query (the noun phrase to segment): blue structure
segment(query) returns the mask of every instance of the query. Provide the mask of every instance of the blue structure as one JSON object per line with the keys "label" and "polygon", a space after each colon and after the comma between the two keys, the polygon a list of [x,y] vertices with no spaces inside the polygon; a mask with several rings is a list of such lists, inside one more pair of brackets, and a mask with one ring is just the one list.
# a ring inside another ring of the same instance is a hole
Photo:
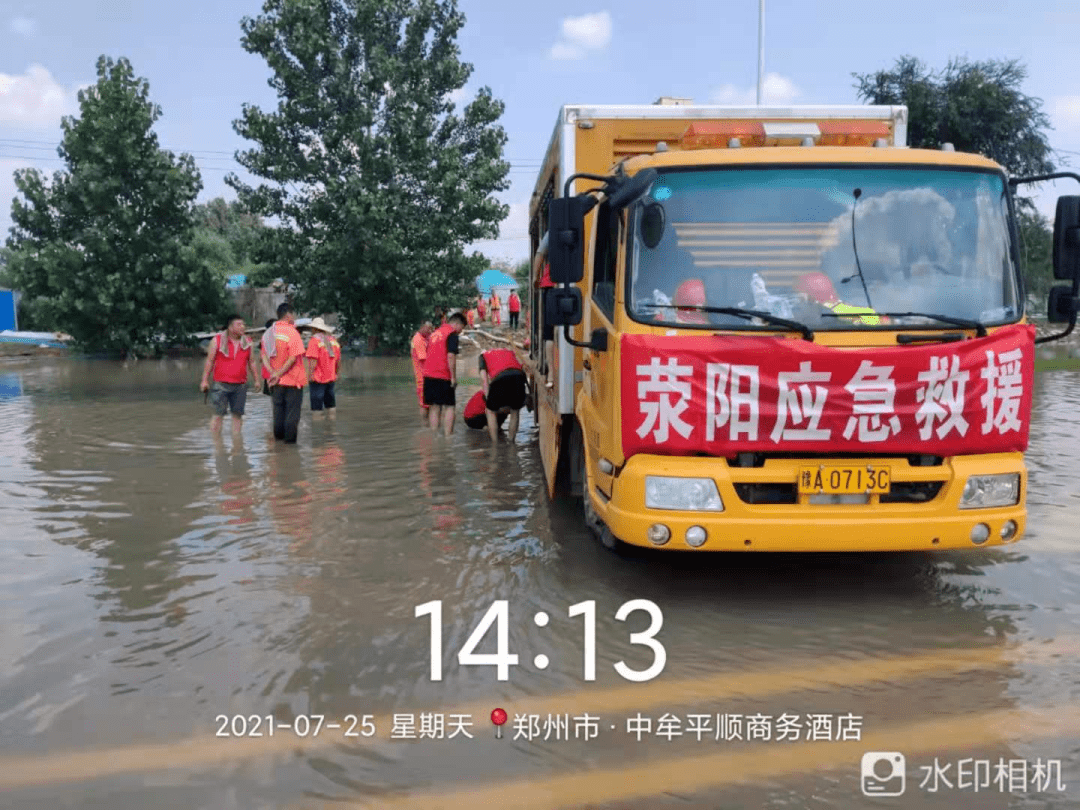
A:
{"label": "blue structure", "polygon": [[17,331],[17,304],[15,292],[8,290],[0,290],[0,331],[10,330]]}
{"label": "blue structure", "polygon": [[246,275],[240,274],[229,275],[227,282],[227,289],[239,289],[245,286],[246,282]]}
{"label": "blue structure", "polygon": [[476,279],[477,289],[486,296],[491,294],[493,288],[506,289],[515,289],[519,286],[517,281],[512,277],[496,269],[489,269]]}

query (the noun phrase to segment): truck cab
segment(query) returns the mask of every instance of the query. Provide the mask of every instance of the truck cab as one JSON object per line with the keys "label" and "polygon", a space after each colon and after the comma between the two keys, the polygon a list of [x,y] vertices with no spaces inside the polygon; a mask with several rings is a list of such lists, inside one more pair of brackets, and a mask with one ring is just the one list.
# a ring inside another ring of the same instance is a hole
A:
{"label": "truck cab", "polygon": [[[608,546],[631,545],[680,550],[852,551],[969,548],[1014,542],[1024,533],[1027,431],[1034,366],[1034,328],[1026,323],[1011,181],[1001,166],[979,155],[905,148],[904,108],[683,108],[564,110],[546,163],[548,197],[534,208],[536,268],[548,263],[554,287],[533,309],[558,328],[553,390],[535,388],[542,457],[552,493],[562,487],[582,496],[584,519]],[[1056,229],[1061,248],[1056,275],[1074,282],[1051,297],[1057,321],[1075,322],[1077,276],[1066,233],[1078,215],[1073,198],[1063,198]],[[533,352],[534,369],[543,370],[543,354]]]}

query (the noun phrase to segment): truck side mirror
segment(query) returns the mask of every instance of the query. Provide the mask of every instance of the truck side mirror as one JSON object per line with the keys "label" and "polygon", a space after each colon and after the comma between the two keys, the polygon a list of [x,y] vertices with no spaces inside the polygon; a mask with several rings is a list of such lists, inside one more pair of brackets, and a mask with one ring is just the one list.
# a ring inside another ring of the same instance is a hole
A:
{"label": "truck side mirror", "polygon": [[584,273],[584,249],[583,238],[585,213],[593,206],[594,199],[586,197],[563,197],[550,200],[549,205],[549,230],[550,236],[548,250],[551,280],[556,284],[576,283],[582,280]]}
{"label": "truck side mirror", "polygon": [[[582,293],[578,287],[568,287],[566,288],[550,288],[547,294],[547,303],[544,315],[546,323],[554,326],[577,325],[581,323],[583,315]],[[552,275],[554,281],[554,261],[552,267]]]}
{"label": "truck side mirror", "polygon": [[1073,288],[1068,285],[1060,285],[1050,288],[1048,308],[1048,322],[1053,323],[1073,323],[1080,309],[1080,297],[1073,293]]}
{"label": "truck side mirror", "polygon": [[1057,202],[1054,227],[1053,250],[1053,272],[1056,280],[1074,280],[1080,278],[1080,196],[1061,196]]}
{"label": "truck side mirror", "polygon": [[593,330],[589,343],[589,348],[594,351],[601,352],[607,351],[608,345],[608,333],[605,328],[601,327]]}

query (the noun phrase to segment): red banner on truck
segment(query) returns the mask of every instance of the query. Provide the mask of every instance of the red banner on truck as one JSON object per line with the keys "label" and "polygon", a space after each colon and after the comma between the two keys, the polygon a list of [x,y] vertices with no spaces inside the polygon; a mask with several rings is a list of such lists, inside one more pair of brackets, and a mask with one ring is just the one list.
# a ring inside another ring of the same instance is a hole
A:
{"label": "red banner on truck", "polygon": [[963,341],[878,348],[845,349],[779,337],[624,335],[621,340],[622,440],[626,457],[637,453],[728,456],[753,451],[952,455],[1023,451],[1027,449],[1032,395],[1035,328],[1029,325],[1012,325],[987,336]]}

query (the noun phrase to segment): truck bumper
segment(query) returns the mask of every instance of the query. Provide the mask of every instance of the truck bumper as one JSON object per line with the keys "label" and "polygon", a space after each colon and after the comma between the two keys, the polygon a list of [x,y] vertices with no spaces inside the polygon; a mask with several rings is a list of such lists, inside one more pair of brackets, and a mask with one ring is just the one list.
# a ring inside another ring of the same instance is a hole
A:
{"label": "truck bumper", "polygon": [[[776,551],[780,552],[911,551],[982,548],[1017,542],[1025,530],[1027,476],[1021,453],[954,457],[937,466],[910,466],[906,458],[825,460],[771,459],[761,468],[730,467],[723,458],[634,455],[612,481],[610,499],[593,485],[590,495],[594,511],[620,541],[637,546],[686,551]],[[797,477],[801,466],[823,465],[888,465],[891,471],[891,494],[884,501],[878,496],[844,496],[860,503],[819,503],[823,498],[797,494]],[[723,500],[724,511],[695,512],[652,509],[645,506],[645,475],[712,478]],[[958,508],[962,492],[969,476],[1020,473],[1019,503],[1011,506],[973,509]],[[660,546],[650,541],[648,531],[655,523],[668,527],[670,539]],[[686,542],[686,531],[699,526],[706,532],[705,544],[696,548]],[[989,529],[986,541],[977,542],[980,523]]]}

